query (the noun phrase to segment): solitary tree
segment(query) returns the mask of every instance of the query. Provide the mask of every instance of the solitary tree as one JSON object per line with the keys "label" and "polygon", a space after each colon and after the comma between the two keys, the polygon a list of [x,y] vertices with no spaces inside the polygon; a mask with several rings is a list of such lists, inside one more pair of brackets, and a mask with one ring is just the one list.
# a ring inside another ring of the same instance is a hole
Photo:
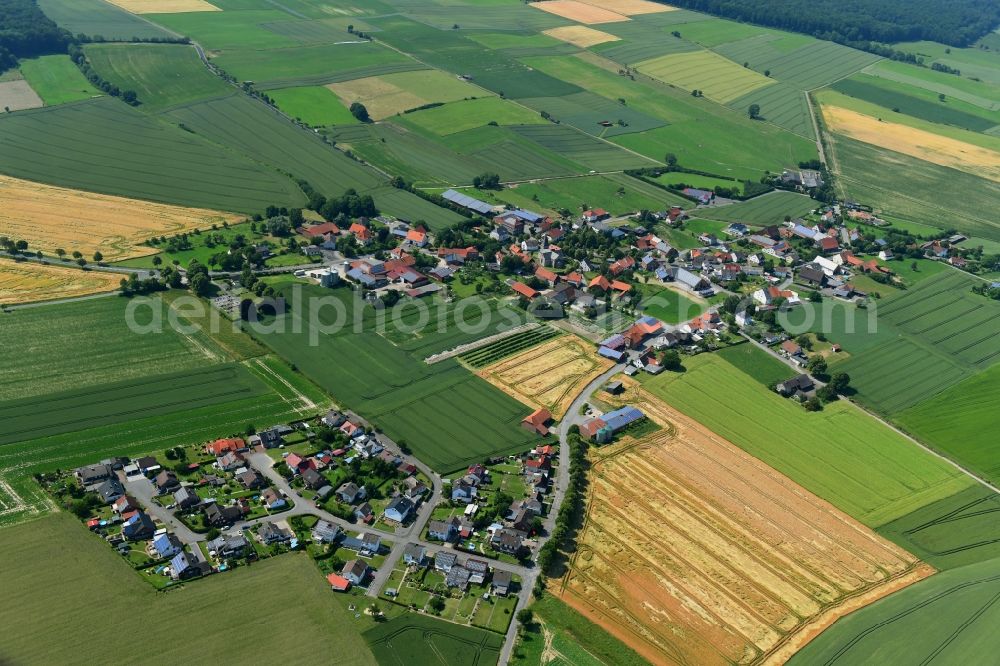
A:
{"label": "solitary tree", "polygon": [[748,110],[748,114],[751,119],[758,119],[760,116],[760,105],[755,103],[750,105]]}
{"label": "solitary tree", "polygon": [[55,250],[55,252],[60,259],[64,258],[66,254],[65,250],[61,248],[59,248]]}
{"label": "solitary tree", "polygon": [[95,251],[94,255],[93,256],[93,260],[97,262],[101,262],[103,259],[103,254],[99,251]]}
{"label": "solitary tree", "polygon": [[361,122],[366,123],[371,122],[371,120],[367,109],[361,102],[353,102],[350,106],[349,110],[354,117]]}

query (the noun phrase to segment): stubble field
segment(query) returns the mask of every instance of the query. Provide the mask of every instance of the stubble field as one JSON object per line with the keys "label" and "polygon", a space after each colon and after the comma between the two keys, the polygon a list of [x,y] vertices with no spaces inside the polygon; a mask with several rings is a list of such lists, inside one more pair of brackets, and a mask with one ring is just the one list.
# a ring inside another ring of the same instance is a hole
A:
{"label": "stubble field", "polygon": [[98,250],[108,262],[153,254],[157,250],[140,244],[152,237],[187,232],[197,228],[206,229],[214,224],[235,223],[243,218],[235,214],[203,209],[182,207],[58,187],[0,175],[0,235],[28,242],[31,249],[39,249],[50,255],[60,248],[69,253],[80,251],[88,260]]}
{"label": "stubble field", "polygon": [[591,344],[573,336],[561,336],[544,344],[485,368],[477,374],[517,400],[537,408],[546,407],[557,419],[562,417],[575,397],[589,382],[614,365],[612,361],[598,356],[593,352]]}
{"label": "stubble field", "polygon": [[120,274],[78,270],[73,268],[17,262],[0,258],[0,305],[41,301],[80,296],[109,291],[119,288]]}
{"label": "stubble field", "polygon": [[555,586],[565,602],[633,647],[654,664],[715,664],[781,662],[839,617],[930,575],[933,569],[686,416],[630,383],[626,403],[638,406],[663,429],[636,440],[626,437],[618,444],[594,451],[587,516],[568,575]]}

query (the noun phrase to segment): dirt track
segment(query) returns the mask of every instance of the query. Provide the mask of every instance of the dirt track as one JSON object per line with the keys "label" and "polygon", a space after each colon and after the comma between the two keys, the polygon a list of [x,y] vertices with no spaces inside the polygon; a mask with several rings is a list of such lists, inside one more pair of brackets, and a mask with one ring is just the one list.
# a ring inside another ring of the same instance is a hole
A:
{"label": "dirt track", "polygon": [[822,500],[630,382],[625,403],[638,406],[664,429],[642,438],[595,450],[587,518],[570,572],[555,589],[566,602],[629,644],[654,664],[778,663],[843,614],[930,574],[933,570]]}

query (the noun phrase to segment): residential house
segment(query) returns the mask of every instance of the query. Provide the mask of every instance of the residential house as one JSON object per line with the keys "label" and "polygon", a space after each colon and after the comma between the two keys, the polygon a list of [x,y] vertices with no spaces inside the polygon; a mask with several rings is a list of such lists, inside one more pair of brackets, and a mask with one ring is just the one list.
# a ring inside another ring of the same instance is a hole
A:
{"label": "residential house", "polygon": [[314,542],[325,544],[334,543],[343,536],[343,532],[339,526],[326,520],[321,519],[314,526],[311,532],[311,537]]}
{"label": "residential house", "polygon": [[112,477],[98,484],[93,490],[100,498],[104,504],[109,505],[114,503],[125,495],[125,489],[116,477]]}
{"label": "residential house", "polygon": [[364,561],[360,559],[355,559],[346,563],[341,573],[343,577],[355,585],[363,585],[371,572],[369,565]]}
{"label": "residential house", "polygon": [[186,486],[180,488],[174,492],[174,502],[179,510],[189,510],[201,504],[202,498],[196,493],[194,487]]}
{"label": "residential house", "polygon": [[799,282],[811,287],[820,288],[826,286],[827,276],[823,269],[817,265],[813,264],[806,264],[799,269],[797,277]]}
{"label": "residential house", "polygon": [[315,490],[326,484],[326,479],[313,468],[309,467],[301,473],[302,480],[306,487]]}
{"label": "residential house", "polygon": [[289,529],[280,526],[274,522],[266,521],[259,526],[257,533],[257,537],[260,542],[266,545],[278,543],[287,543],[291,541],[294,535]]}
{"label": "residential house", "polygon": [[239,438],[227,438],[216,440],[205,445],[205,452],[217,458],[227,453],[240,451],[246,449],[246,445],[243,439]]}
{"label": "residential house", "polygon": [[385,508],[384,516],[386,520],[395,522],[401,524],[405,523],[410,518],[414,511],[415,507],[412,501],[404,497],[397,497]]}
{"label": "residential house", "polygon": [[266,482],[255,470],[246,470],[236,474],[236,479],[248,490],[266,487]]}
{"label": "residential house", "polygon": [[149,475],[159,471],[161,467],[156,458],[151,456],[146,456],[136,459],[135,463],[140,474]]}
{"label": "residential house", "polygon": [[126,494],[120,497],[112,503],[112,509],[114,513],[120,516],[141,508],[141,506],[136,499]]}
{"label": "residential house", "polygon": [[463,480],[454,481],[452,485],[451,497],[452,501],[459,502],[467,504],[475,499],[478,493],[477,489],[474,485]]}
{"label": "residential house", "polygon": [[432,540],[437,540],[447,542],[455,540],[459,533],[459,527],[460,523],[456,517],[445,521],[435,520],[430,521],[428,528],[428,538]]}
{"label": "residential house", "polygon": [[797,292],[790,290],[783,290],[773,286],[769,286],[765,288],[759,289],[753,292],[752,296],[755,302],[761,305],[771,305],[777,298],[783,298],[788,305],[796,305],[801,303]]}
{"label": "residential house", "polygon": [[283,508],[287,505],[287,501],[278,492],[271,488],[266,488],[261,494],[261,501],[269,511],[274,511]]}
{"label": "residential house", "polygon": [[474,584],[483,584],[489,574],[490,568],[488,562],[478,559],[469,558],[464,565],[470,574],[468,582]]}
{"label": "residential house", "polygon": [[410,543],[405,548],[403,554],[404,562],[408,565],[423,567],[426,562],[426,548],[420,544]]}
{"label": "residential house", "polygon": [[341,485],[335,492],[339,500],[348,504],[353,504],[358,501],[365,499],[366,493],[364,486],[359,487],[354,482],[348,482]]}
{"label": "residential house", "polygon": [[355,518],[361,522],[368,523],[374,518],[374,513],[370,503],[366,502],[355,508],[354,513]]}
{"label": "residential house", "polygon": [[790,396],[795,395],[802,398],[806,393],[814,388],[814,381],[806,374],[800,374],[795,377],[778,383],[776,387],[777,392],[785,396]]}
{"label": "residential house", "polygon": [[610,218],[610,214],[605,210],[601,208],[598,208],[584,211],[581,218],[584,223],[590,224]]}
{"label": "residential house", "polygon": [[147,548],[147,554],[156,559],[165,559],[172,558],[183,550],[183,546],[176,536],[167,532],[163,532],[153,538]]}
{"label": "residential house", "polygon": [[443,550],[439,550],[435,555],[434,560],[434,565],[435,569],[446,573],[452,569],[456,564],[457,560],[457,556],[455,553]]}
{"label": "residential house", "polygon": [[469,570],[463,566],[459,565],[452,567],[447,573],[445,579],[446,586],[450,588],[454,587],[464,591],[466,590],[470,581],[471,574]]}
{"label": "residential house", "polygon": [[171,577],[175,580],[185,580],[200,575],[204,573],[197,560],[191,555],[184,552],[180,552],[175,555],[170,563]]}
{"label": "residential house", "polygon": [[512,574],[508,571],[502,570],[498,570],[494,572],[491,584],[491,589],[494,595],[501,596],[506,596],[510,590],[512,582]]}
{"label": "residential house", "polygon": [[162,495],[172,492],[181,486],[174,473],[170,471],[164,470],[157,475],[154,480],[154,484],[157,490],[158,494]]}
{"label": "residential house", "polygon": [[155,526],[152,520],[145,512],[139,511],[123,522],[121,532],[123,537],[131,541],[137,541],[151,538],[154,534],[155,530]]}
{"label": "residential house", "polygon": [[208,542],[206,545],[210,552],[214,552],[216,558],[220,559],[235,558],[240,557],[247,550],[250,545],[242,533],[235,532],[221,535],[215,539]]}
{"label": "residential house", "polygon": [[86,488],[96,485],[112,477],[114,473],[110,465],[103,464],[91,465],[76,469],[74,473],[80,484]]}
{"label": "residential house", "polygon": [[215,502],[210,502],[203,505],[203,511],[206,521],[211,525],[217,527],[228,525],[232,525],[242,519],[243,515],[242,509],[238,506],[234,505],[220,506]]}
{"label": "residential house", "polygon": [[495,531],[491,539],[491,547],[496,551],[518,556],[524,552],[523,538],[516,530],[506,528]]}

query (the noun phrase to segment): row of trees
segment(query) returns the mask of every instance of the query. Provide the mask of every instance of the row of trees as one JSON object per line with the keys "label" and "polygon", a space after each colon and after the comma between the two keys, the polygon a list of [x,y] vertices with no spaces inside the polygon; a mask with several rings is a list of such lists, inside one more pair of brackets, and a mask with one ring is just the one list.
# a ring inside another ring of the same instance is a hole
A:
{"label": "row of trees", "polygon": [[785,29],[852,45],[868,41],[891,43],[928,40],[964,47],[991,32],[1000,21],[1000,3],[977,0],[816,0],[808,4],[791,0],[771,0],[767,2],[752,0],[678,0],[672,4],[737,20]]}
{"label": "row of trees", "polygon": [[134,90],[122,90],[116,85],[106,80],[92,68],[82,48],[77,43],[69,44],[69,55],[73,61],[91,84],[110,96],[119,97],[129,105],[138,106],[140,102]]}

